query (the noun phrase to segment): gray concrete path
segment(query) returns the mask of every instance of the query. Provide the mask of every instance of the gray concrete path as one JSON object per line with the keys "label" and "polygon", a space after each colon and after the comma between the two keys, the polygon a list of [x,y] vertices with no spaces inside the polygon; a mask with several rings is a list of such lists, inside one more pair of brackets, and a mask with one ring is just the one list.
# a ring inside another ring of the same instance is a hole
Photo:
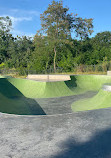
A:
{"label": "gray concrete path", "polygon": [[73,112],[71,108],[71,104],[78,100],[86,98],[90,98],[97,94],[98,93],[93,91],[89,91],[83,94],[70,96],[59,97],[57,98],[38,98],[34,99],[40,106],[43,110],[46,115],[61,114],[67,113],[71,113]]}
{"label": "gray concrete path", "polygon": [[4,114],[0,113],[0,158],[111,158],[111,108],[107,109],[104,109],[84,112],[68,114],[53,115],[35,116],[21,116]]}

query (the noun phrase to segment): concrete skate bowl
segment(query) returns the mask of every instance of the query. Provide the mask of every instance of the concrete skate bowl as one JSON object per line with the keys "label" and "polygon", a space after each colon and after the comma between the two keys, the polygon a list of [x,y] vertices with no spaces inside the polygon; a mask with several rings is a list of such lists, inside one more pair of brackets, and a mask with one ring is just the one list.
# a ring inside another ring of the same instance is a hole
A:
{"label": "concrete skate bowl", "polygon": [[77,111],[82,111],[95,109],[106,108],[111,106],[111,92],[107,91],[104,91],[104,89],[101,89],[104,84],[110,84],[111,82],[111,78],[110,76],[98,75],[71,75],[71,80],[67,81],[49,82],[45,82],[36,81],[25,79],[17,79],[9,77],[4,76],[6,77],[1,76],[0,79],[0,112],[5,113],[11,114],[26,115],[51,115],[60,114],[71,113]]}

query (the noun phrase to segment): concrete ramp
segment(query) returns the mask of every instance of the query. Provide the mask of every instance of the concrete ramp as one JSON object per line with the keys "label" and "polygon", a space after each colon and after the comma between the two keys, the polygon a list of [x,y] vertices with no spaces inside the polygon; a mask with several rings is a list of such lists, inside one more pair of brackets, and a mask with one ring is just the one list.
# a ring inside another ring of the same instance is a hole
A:
{"label": "concrete ramp", "polygon": [[[78,101],[80,105],[79,107],[75,106],[75,102],[74,105],[74,112],[76,107],[78,108],[76,110],[80,107],[80,111],[85,110],[90,110],[100,108],[110,107],[111,98],[106,91],[100,91],[96,97],[94,95],[101,89],[102,85],[107,83],[111,83],[111,78],[110,76],[88,75],[72,75],[70,80],[66,81],[48,82],[45,81],[43,82],[36,81],[24,79],[6,78],[1,78],[0,81],[0,112],[8,113],[12,114],[31,115],[41,115],[67,113],[72,112],[71,108],[71,104],[78,100]],[[79,102],[80,99],[89,98],[87,97],[91,97],[88,102],[86,100],[84,105],[83,102]],[[108,101],[103,101],[104,105],[103,106],[102,102],[103,99]],[[98,106],[98,103],[102,103],[100,104]]]}
{"label": "concrete ramp", "polygon": [[[66,81],[54,82],[42,82],[29,80],[25,79],[5,78],[0,78],[0,113],[0,134],[0,158],[111,158],[111,108],[106,109],[92,110],[92,109],[111,107],[111,92],[101,89],[102,85],[107,83],[111,83],[111,76],[85,75],[79,75],[77,76],[71,76],[71,80]],[[78,99],[79,94],[81,94],[82,100],[74,103],[76,103],[73,108],[77,107],[76,111],[80,105],[80,112],[60,114],[46,115],[44,110],[49,103],[49,114],[52,108],[52,104],[57,103],[56,107],[54,106],[55,110],[62,111],[63,113],[63,109],[58,106],[58,104],[66,107],[68,113],[68,107],[73,99]],[[89,94],[89,90],[91,92],[95,91],[99,93],[93,97],[88,99],[84,99],[83,96],[86,92]],[[43,101],[44,107],[41,107],[41,101]],[[46,99],[51,101],[46,103]],[[91,110],[83,112],[82,110]],[[18,114],[20,115],[12,115],[14,114]],[[65,105],[64,102],[64,98],[65,100]]]}
{"label": "concrete ramp", "polygon": [[74,112],[77,111],[84,111],[98,109],[111,107],[111,90],[110,92],[107,86],[107,90],[101,89],[96,95],[91,98],[84,98],[79,100],[75,102],[71,105],[72,109]]}

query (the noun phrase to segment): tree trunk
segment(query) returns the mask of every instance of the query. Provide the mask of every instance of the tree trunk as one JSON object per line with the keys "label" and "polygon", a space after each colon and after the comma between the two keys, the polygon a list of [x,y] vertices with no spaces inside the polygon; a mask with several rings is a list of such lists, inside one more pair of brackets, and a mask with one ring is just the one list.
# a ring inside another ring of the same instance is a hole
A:
{"label": "tree trunk", "polygon": [[56,49],[54,47],[54,54],[55,52],[54,57],[54,74],[56,71],[56,62],[55,64],[56,58]]}

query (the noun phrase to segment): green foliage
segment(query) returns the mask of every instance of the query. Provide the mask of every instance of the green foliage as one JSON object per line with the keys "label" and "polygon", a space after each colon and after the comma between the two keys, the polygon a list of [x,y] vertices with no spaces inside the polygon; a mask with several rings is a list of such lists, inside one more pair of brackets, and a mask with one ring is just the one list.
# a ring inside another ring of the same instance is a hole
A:
{"label": "green foliage", "polygon": [[9,57],[9,60],[6,62],[10,68],[14,67],[16,68],[20,67],[24,67],[25,68],[30,66],[30,59],[32,55],[32,51],[34,50],[33,44],[30,38],[29,38],[25,36],[21,37],[18,37],[13,40],[11,40],[7,49],[7,53]]}
{"label": "green foliage", "polygon": [[0,66],[0,68],[4,68],[5,67],[5,63],[1,63]]}
{"label": "green foliage", "polygon": [[16,70],[18,70],[18,75],[23,76],[24,76],[28,75],[28,70],[22,67],[20,67]]}
{"label": "green foliage", "polygon": [[43,14],[41,14],[41,23],[42,29],[47,35],[48,36],[52,39],[61,39],[68,38],[69,35],[70,37],[70,30],[72,26],[73,20],[72,16],[70,15],[72,14],[68,14],[68,10],[69,10],[68,8],[64,8],[62,2],[62,1],[57,2],[53,0],[51,5],[50,3],[46,11],[45,10]]}
{"label": "green foliage", "polygon": [[[93,31],[93,19],[85,19],[71,13],[69,13],[69,8],[63,6],[63,1],[57,1],[53,0],[51,4],[49,4],[48,8],[42,13],[40,17],[41,21],[41,30],[37,31],[37,34],[32,38],[24,36],[22,37],[14,37],[10,32],[12,24],[10,17],[0,17],[0,68],[5,67],[3,68],[19,69],[20,74],[26,74],[30,70],[35,70],[35,73],[47,73],[48,70],[53,69],[54,71],[59,68],[66,72],[79,71],[85,72],[86,71],[104,71],[111,70],[111,32],[107,31],[99,33],[93,38],[88,37]],[[74,33],[75,37],[73,40],[71,34]],[[76,36],[80,38],[76,39]]]}
{"label": "green foliage", "polygon": [[67,72],[71,72],[74,68],[74,62],[72,56],[72,55],[70,52],[69,55],[68,53],[66,57],[64,54],[61,60],[58,65],[58,66],[63,68],[63,71]]}
{"label": "green foliage", "polygon": [[[53,59],[54,71],[58,63],[58,57],[60,61],[61,60],[61,56],[64,56],[64,52],[62,55],[62,53],[61,46],[63,50],[63,52],[66,50],[64,49],[67,44],[72,50],[71,46],[72,44],[71,33],[73,30],[76,34],[76,35],[81,37],[81,39],[84,38],[88,37],[88,34],[90,34],[94,31],[92,31],[93,26],[92,23],[93,19],[84,19],[76,16],[78,15],[73,15],[71,12],[69,15],[69,8],[65,7],[63,7],[63,2],[61,1],[57,1],[57,2],[53,0],[51,4],[49,4],[48,8],[41,15],[41,29],[43,32],[43,36],[45,33],[46,37],[46,42],[45,46],[47,47],[48,46],[52,48],[53,50],[52,52],[54,55]],[[41,38],[41,39],[45,40],[42,38]],[[38,37],[38,34],[37,35]],[[40,35],[41,37],[41,34]]]}
{"label": "green foliage", "polygon": [[0,17],[0,33],[2,34],[4,32],[10,32],[12,24],[12,23],[11,19],[7,16],[5,17]]}
{"label": "green foliage", "polygon": [[9,33],[12,25],[11,19],[7,16],[5,17],[0,17],[0,63],[4,62],[7,57],[8,59],[7,48],[9,44],[9,41],[13,38],[11,34]]}
{"label": "green foliage", "polygon": [[76,35],[82,37],[80,38],[88,37],[89,33],[91,35],[93,31],[93,24],[92,26],[93,19],[84,19],[80,17],[78,17],[76,13],[75,15],[72,13],[69,14],[69,8],[65,7],[63,7],[63,2],[61,1],[57,1],[53,0],[51,4],[49,4],[48,8],[42,13],[40,19],[41,17],[41,23],[42,29],[47,35],[48,36],[54,39],[67,39],[71,38],[71,31],[75,31]]}

